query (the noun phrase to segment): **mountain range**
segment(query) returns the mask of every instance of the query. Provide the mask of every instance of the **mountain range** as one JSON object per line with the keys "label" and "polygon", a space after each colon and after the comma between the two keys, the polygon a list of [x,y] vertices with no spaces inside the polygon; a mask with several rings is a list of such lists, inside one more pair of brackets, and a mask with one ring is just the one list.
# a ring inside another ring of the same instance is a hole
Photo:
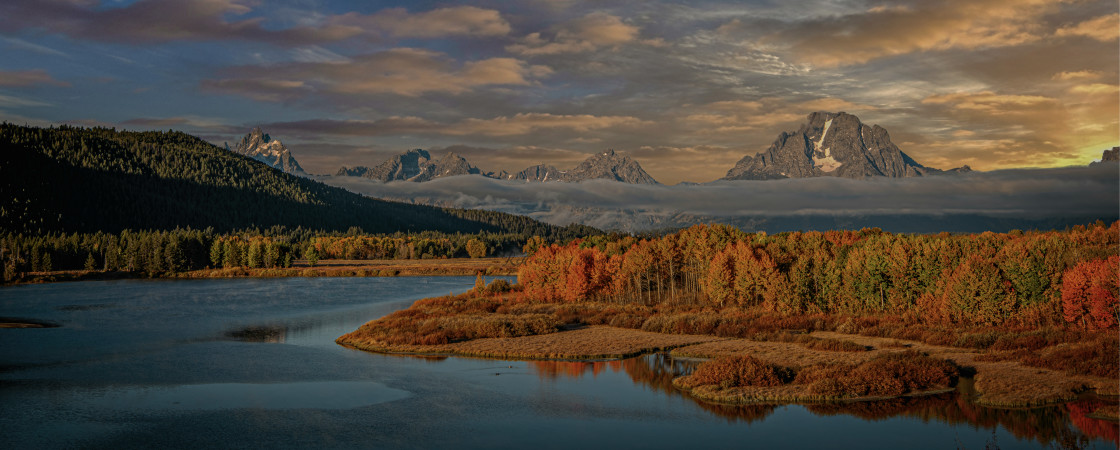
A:
{"label": "mountain range", "polygon": [[427,150],[415,149],[392,157],[372,168],[363,166],[343,167],[336,172],[335,176],[359,176],[384,182],[397,181],[425,182],[444,177],[463,175],[479,175],[496,179],[530,182],[577,182],[595,179],[605,179],[634,184],[659,184],[656,180],[643,170],[639,164],[628,156],[620,155],[611,150],[593,155],[572,169],[562,170],[550,165],[542,164],[530,167],[513,174],[503,171],[499,173],[488,172],[484,173],[461,156],[450,151],[435,161]]}
{"label": "mountain range", "polygon": [[[795,132],[781,132],[766,151],[742,157],[721,180],[765,180],[830,176],[857,179],[872,177],[900,178],[971,172],[967,165],[952,169],[944,170],[924,166],[903,152],[893,143],[887,130],[878,125],[867,126],[856,116],[842,112],[835,113],[819,111],[808,114],[807,121]],[[544,163],[516,172],[484,172],[456,153],[450,152],[435,160],[427,150],[413,149],[391,157],[372,167],[364,166],[342,167],[333,175],[362,177],[383,182],[400,181],[425,182],[444,177],[464,175],[478,175],[496,179],[530,182],[578,182],[596,179],[604,179],[633,184],[660,184],[632,158],[609,150],[592,155],[572,169],[562,170]],[[304,175],[303,170],[280,141],[273,140],[258,127],[244,137],[233,151],[251,157],[288,173]]]}
{"label": "mountain range", "polygon": [[414,149],[393,157],[372,168],[363,166],[343,167],[337,171],[336,176],[354,176],[368,178],[384,182],[397,181],[404,181],[423,182],[442,177],[475,174],[480,174],[480,170],[470,164],[462,157],[454,153],[448,152],[438,160],[433,160],[427,151],[420,149]]}

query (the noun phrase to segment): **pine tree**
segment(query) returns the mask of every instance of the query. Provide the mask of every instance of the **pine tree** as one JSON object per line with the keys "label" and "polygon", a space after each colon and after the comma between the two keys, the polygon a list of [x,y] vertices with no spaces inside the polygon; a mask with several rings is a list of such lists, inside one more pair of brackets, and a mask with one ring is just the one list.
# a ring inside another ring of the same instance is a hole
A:
{"label": "pine tree", "polygon": [[221,265],[223,261],[223,257],[224,245],[222,239],[214,239],[214,240],[211,246],[209,257],[211,263],[211,267],[217,268]]}

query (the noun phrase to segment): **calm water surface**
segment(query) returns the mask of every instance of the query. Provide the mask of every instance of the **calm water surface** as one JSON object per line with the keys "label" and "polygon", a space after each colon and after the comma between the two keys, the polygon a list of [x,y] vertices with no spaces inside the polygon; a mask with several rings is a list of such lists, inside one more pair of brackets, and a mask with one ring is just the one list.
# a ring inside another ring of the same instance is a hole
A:
{"label": "calm water surface", "polygon": [[51,321],[62,326],[42,329],[0,329],[0,428],[5,448],[86,447],[565,448],[983,448],[994,441],[1000,448],[1117,448],[1117,425],[1084,417],[1101,403],[1087,400],[1042,409],[1004,410],[975,407],[962,394],[848,406],[717,406],[696,402],[674,391],[668,381],[688,366],[659,355],[602,363],[505,361],[463,358],[424,358],[378,355],[339,347],[332,340],[369,320],[405,307],[418,298],[464,291],[473,286],[474,277],[433,277],[429,278],[314,278],[82,282],[0,288],[0,316]]}

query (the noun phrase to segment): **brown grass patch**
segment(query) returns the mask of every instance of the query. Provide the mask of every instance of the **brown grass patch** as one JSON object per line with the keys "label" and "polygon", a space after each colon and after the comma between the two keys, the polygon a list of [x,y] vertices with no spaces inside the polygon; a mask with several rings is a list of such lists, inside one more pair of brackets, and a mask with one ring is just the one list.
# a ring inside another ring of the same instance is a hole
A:
{"label": "brown grass patch", "polygon": [[813,350],[794,343],[775,341],[756,341],[741,339],[731,339],[700,344],[676,349],[671,352],[673,357],[714,358],[749,355],[772,363],[787,367],[797,368],[820,364],[857,364],[869,359],[880,351],[848,352],[833,352]]}
{"label": "brown grass patch", "polygon": [[1074,374],[1089,375],[1116,379],[1120,377],[1120,342],[1114,333],[1103,334],[1096,339],[1088,342],[1073,344],[1060,344],[1027,354],[1022,360],[1027,365],[1066,371]]}
{"label": "brown grass patch", "polygon": [[750,356],[737,356],[720,358],[703,363],[689,376],[683,380],[679,385],[689,388],[706,385],[718,385],[724,388],[755,386],[766,387],[779,386],[790,382],[793,378],[793,371],[787,368],[764,362]]}
{"label": "brown grass patch", "polygon": [[913,351],[906,351],[897,353],[882,353],[859,365],[845,365],[841,364],[812,366],[799,371],[794,383],[807,385],[809,393],[816,396],[841,398],[854,397],[890,397],[902,395],[907,393],[946,388],[955,384],[959,373],[956,367],[944,360],[935,358]]}
{"label": "brown grass patch", "polygon": [[709,336],[669,335],[603,326],[591,326],[585,328],[540,335],[500,338],[489,338],[435,345],[394,345],[352,333],[338,338],[338,343],[360,349],[388,353],[428,353],[515,359],[617,359],[719,339]]}
{"label": "brown grass patch", "polygon": [[[961,367],[976,371],[974,387],[978,395],[975,401],[981,405],[1007,407],[1044,405],[1075,399],[1079,393],[1091,389],[1102,395],[1116,395],[1120,385],[1115,378],[1073,374],[1062,370],[1032,367],[1020,361],[1014,353],[1023,351],[982,352],[977,350],[935,345],[911,341],[906,343],[914,349],[938,358],[952,361]],[[849,339],[859,344],[882,348],[886,343],[898,341],[894,339],[865,336],[853,336],[830,332],[817,332],[816,336]]]}
{"label": "brown grass patch", "polygon": [[883,353],[859,364],[819,364],[798,369],[793,377],[794,370],[748,356],[726,357],[702,363],[693,374],[673,380],[674,385],[704,400],[726,403],[793,402],[872,400],[945,391],[955,384],[958,374],[956,367],[945,361],[912,351],[893,353]]}

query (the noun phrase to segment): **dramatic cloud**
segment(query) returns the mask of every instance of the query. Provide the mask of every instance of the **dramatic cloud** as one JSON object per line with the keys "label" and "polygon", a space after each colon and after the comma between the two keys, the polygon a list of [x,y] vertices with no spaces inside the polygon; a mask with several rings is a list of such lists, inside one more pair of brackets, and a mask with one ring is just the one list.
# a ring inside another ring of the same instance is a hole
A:
{"label": "dramatic cloud", "polygon": [[405,38],[430,38],[450,36],[500,36],[510,33],[510,26],[498,11],[470,6],[460,6],[410,14],[405,8],[387,9],[372,15],[349,13],[330,19],[335,24],[377,30],[394,37]]}
{"label": "dramatic cloud", "polygon": [[32,28],[39,28],[69,36],[104,41],[139,44],[184,40],[193,41],[227,39],[255,40],[286,44],[309,43],[338,40],[354,36],[362,32],[359,28],[345,26],[299,27],[277,30],[265,28],[260,18],[226,21],[227,16],[241,16],[253,11],[245,2],[233,0],[140,0],[123,7],[105,6],[96,1],[38,0],[11,0],[0,3],[0,30],[14,31]]}
{"label": "dramatic cloud", "polygon": [[482,86],[526,86],[550,74],[551,70],[545,66],[531,65],[513,58],[492,58],[466,62],[458,66],[445,54],[423,49],[398,48],[376,53],[356,56],[349,61],[294,63],[266,66],[242,66],[223,70],[224,78],[205,80],[202,87],[212,91],[231,93],[258,99],[271,101],[292,99],[314,94],[354,95],[393,94],[405,96],[416,96],[427,93],[460,94]]}
{"label": "dramatic cloud", "polygon": [[776,42],[794,41],[792,48],[800,60],[824,67],[859,64],[880,58],[922,51],[1000,47],[1018,45],[1044,38],[1046,32],[1037,21],[1039,17],[1055,11],[1061,0],[929,0],[891,7],[876,7],[864,12],[804,23],[767,39]]}
{"label": "dramatic cloud", "polygon": [[454,36],[501,36],[509,33],[510,26],[498,11],[470,6],[451,7],[412,13],[403,8],[391,8],[369,15],[352,13],[324,17],[316,23],[285,28],[268,27],[264,18],[254,17],[232,20],[228,17],[244,17],[253,12],[258,3],[244,0],[140,0],[125,6],[104,5],[96,1],[39,0],[11,0],[0,5],[0,30],[16,31],[31,28],[39,28],[65,35],[95,40],[133,44],[151,44],[170,41],[202,41],[231,39],[266,42],[279,45],[302,45],[337,41],[357,36],[408,38],[434,38]]}
{"label": "dramatic cloud", "polygon": [[1104,42],[1116,41],[1120,36],[1120,13],[1116,13],[1091,19],[1080,23],[1076,25],[1062,28],[1056,31],[1055,35],[1060,37],[1073,36],[1082,36]]}
{"label": "dramatic cloud", "polygon": [[1077,71],[1066,71],[1055,74],[1052,78],[1056,80],[1068,81],[1079,80],[1088,80],[1100,78],[1103,74],[1101,72],[1093,70],[1081,70]]}
{"label": "dramatic cloud", "polygon": [[558,27],[551,37],[545,37],[539,32],[529,34],[519,43],[506,47],[510,52],[528,56],[586,52],[605,47],[614,47],[635,41],[639,34],[640,28],[624,23],[619,17],[604,13],[596,12],[564,24]]}
{"label": "dramatic cloud", "polygon": [[521,2],[351,2],[228,0],[13,0],[0,2],[0,47],[5,55],[0,75],[0,119],[31,123],[96,123],[140,129],[182,129],[217,143],[235,139],[259,123],[290,148],[306,169],[331,173],[340,165],[369,164],[409,148],[457,149],[485,170],[517,170],[541,162],[566,167],[607,148],[629,154],[660,182],[707,181],[723,176],[738,159],[764,151],[780,132],[797,130],[811,111],[845,111],[889,130],[895,144],[920,163],[943,169],[967,164],[978,170],[1084,165],[1120,142],[1120,51],[1120,18],[1114,0],[706,0],[701,2],[532,0]]}
{"label": "dramatic cloud", "polygon": [[572,133],[578,133],[611,128],[632,128],[649,124],[632,117],[579,115],[556,115],[544,113],[526,113],[508,117],[503,116],[490,119],[466,119],[457,123],[442,124],[415,117],[393,117],[372,121],[344,121],[322,120],[274,123],[266,125],[272,129],[278,129],[293,132],[362,136],[428,134],[459,136],[477,135],[482,136],[514,136],[553,130],[559,130]]}
{"label": "dramatic cloud", "polygon": [[71,84],[54,79],[49,73],[44,70],[40,69],[34,70],[10,71],[0,70],[0,87],[27,87],[41,85],[61,86],[66,87]]}

